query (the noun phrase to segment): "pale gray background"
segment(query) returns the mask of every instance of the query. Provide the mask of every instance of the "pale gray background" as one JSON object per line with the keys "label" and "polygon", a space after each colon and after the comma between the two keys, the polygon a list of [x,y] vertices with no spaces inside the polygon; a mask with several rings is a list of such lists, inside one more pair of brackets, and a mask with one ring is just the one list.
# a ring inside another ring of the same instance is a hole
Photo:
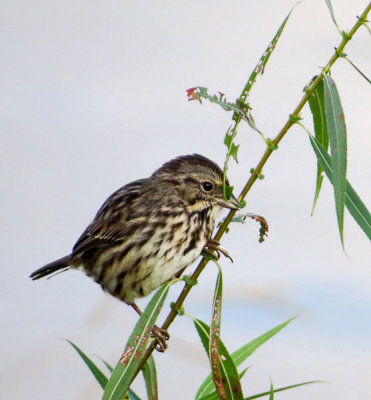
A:
{"label": "pale gray background", "polygon": [[[250,72],[294,2],[290,0],[272,1],[130,1],[126,0],[92,1],[2,1],[0,20],[1,60],[0,64],[1,184],[1,364],[0,398],[8,399],[98,399],[102,391],[78,356],[62,338],[70,338],[89,354],[97,354],[114,365],[137,318],[134,312],[108,296],[80,272],[69,272],[48,281],[31,282],[27,276],[36,268],[67,253],[107,196],[125,183],[148,175],[165,161],[177,155],[200,152],[222,164],[226,150],[222,140],[232,116],[214,105],[187,102],[185,89],[199,84],[210,88],[210,92],[223,91],[231,101],[238,96]],[[234,226],[222,242],[235,258],[234,265],[222,259],[225,285],[223,338],[231,350],[296,314],[299,318],[257,352],[248,362],[251,367],[245,380],[245,395],[269,389],[269,377],[276,387],[313,379],[322,379],[330,382],[276,395],[278,399],[367,399],[371,374],[371,290],[370,246],[369,241],[347,213],[345,220],[346,256],[339,243],[331,186],[326,182],[314,217],[310,217],[315,178],[315,159],[304,131],[298,127],[291,130],[264,170],[266,179],[256,184],[249,196],[247,210],[266,216],[270,224],[270,236],[264,244],[258,244],[258,224]],[[274,55],[250,97],[257,125],[269,136],[274,136],[301,97],[303,87],[328,59],[340,40],[323,0],[306,0],[296,7]],[[342,59],[332,70],[342,98],[349,134],[349,179],[366,204],[370,205],[370,86]],[[156,354],[161,399],[190,399],[208,372],[207,360],[191,321],[185,316],[172,325],[169,351],[164,355]],[[242,126],[237,140],[241,145],[239,166],[231,164],[230,177],[238,192],[265,148],[257,134]],[[207,321],[217,268],[210,264],[185,306],[187,311]],[[370,36],[363,27],[345,51],[370,76]],[[333,0],[340,26],[347,30],[369,2],[364,0]],[[306,126],[313,128],[308,110],[304,111]],[[180,285],[173,288],[169,299],[176,299]],[[143,385],[139,381],[138,392],[143,394]]]}

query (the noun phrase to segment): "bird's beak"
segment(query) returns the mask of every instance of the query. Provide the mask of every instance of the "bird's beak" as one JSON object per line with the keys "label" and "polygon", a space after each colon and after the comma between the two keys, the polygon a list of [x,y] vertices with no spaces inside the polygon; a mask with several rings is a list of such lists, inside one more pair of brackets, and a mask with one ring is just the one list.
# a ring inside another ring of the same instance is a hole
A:
{"label": "bird's beak", "polygon": [[224,198],[219,199],[217,203],[219,206],[230,209],[236,210],[242,208],[241,204],[238,201],[234,195],[232,194],[229,200],[227,200]]}

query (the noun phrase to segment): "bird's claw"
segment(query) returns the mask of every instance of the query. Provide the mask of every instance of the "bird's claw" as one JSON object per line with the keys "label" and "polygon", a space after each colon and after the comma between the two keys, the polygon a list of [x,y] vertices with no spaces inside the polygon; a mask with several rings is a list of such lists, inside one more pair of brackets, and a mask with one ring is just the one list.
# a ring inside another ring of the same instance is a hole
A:
{"label": "bird's claw", "polygon": [[166,341],[169,340],[170,336],[168,332],[166,330],[159,327],[155,325],[152,330],[152,336],[156,338],[157,340],[156,350],[160,352],[165,352],[165,351],[168,347]]}
{"label": "bird's claw", "polygon": [[229,258],[233,263],[233,260],[228,251],[221,247],[219,242],[213,239],[209,239],[203,251],[208,254],[214,257],[215,257],[217,261],[220,257],[220,253],[222,253],[225,257]]}

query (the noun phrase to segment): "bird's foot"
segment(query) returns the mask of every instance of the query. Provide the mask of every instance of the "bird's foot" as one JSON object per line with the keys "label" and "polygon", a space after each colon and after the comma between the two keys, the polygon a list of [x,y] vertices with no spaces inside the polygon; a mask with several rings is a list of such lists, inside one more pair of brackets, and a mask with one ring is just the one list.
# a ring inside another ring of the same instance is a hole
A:
{"label": "bird's foot", "polygon": [[155,325],[152,330],[152,336],[156,338],[157,340],[156,350],[160,352],[165,352],[165,351],[168,347],[166,341],[169,340],[170,336],[167,330],[161,328]]}
{"label": "bird's foot", "polygon": [[209,239],[209,240],[203,250],[203,252],[212,256],[218,260],[220,257],[220,253],[222,253],[225,257],[229,258],[233,263],[233,260],[228,251],[221,247],[219,242],[213,239]]}
{"label": "bird's foot", "polygon": [[[170,336],[168,332],[164,329],[154,325],[152,329],[152,331],[151,336],[157,339],[157,341],[156,350],[160,352],[165,352],[165,351],[168,347],[166,341],[169,340]],[[130,303],[130,306],[140,315],[142,315],[142,312],[138,306],[133,302],[134,303]]]}

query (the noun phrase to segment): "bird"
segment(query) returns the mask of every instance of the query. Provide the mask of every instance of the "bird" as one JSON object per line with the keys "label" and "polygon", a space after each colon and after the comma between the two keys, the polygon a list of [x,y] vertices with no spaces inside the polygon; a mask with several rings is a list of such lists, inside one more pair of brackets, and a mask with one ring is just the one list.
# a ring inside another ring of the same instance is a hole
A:
{"label": "bird", "polygon": [[[218,256],[219,252],[229,257],[228,252],[216,241],[212,239],[217,217],[223,208],[236,210],[242,207],[233,194],[227,199],[225,195],[225,186],[230,187],[228,179],[223,177],[223,171],[216,163],[198,153],[178,157],[165,163],[148,178],[136,180],[122,187],[109,196],[75,244],[71,253],[44,266],[31,273],[30,277],[34,280],[70,269],[79,269],[98,283],[104,291],[134,308],[137,313],[142,314],[135,302],[136,298],[145,297],[165,283],[177,277],[204,252]],[[159,351],[165,351],[169,337],[167,332],[155,326],[153,332],[157,340]]]}

